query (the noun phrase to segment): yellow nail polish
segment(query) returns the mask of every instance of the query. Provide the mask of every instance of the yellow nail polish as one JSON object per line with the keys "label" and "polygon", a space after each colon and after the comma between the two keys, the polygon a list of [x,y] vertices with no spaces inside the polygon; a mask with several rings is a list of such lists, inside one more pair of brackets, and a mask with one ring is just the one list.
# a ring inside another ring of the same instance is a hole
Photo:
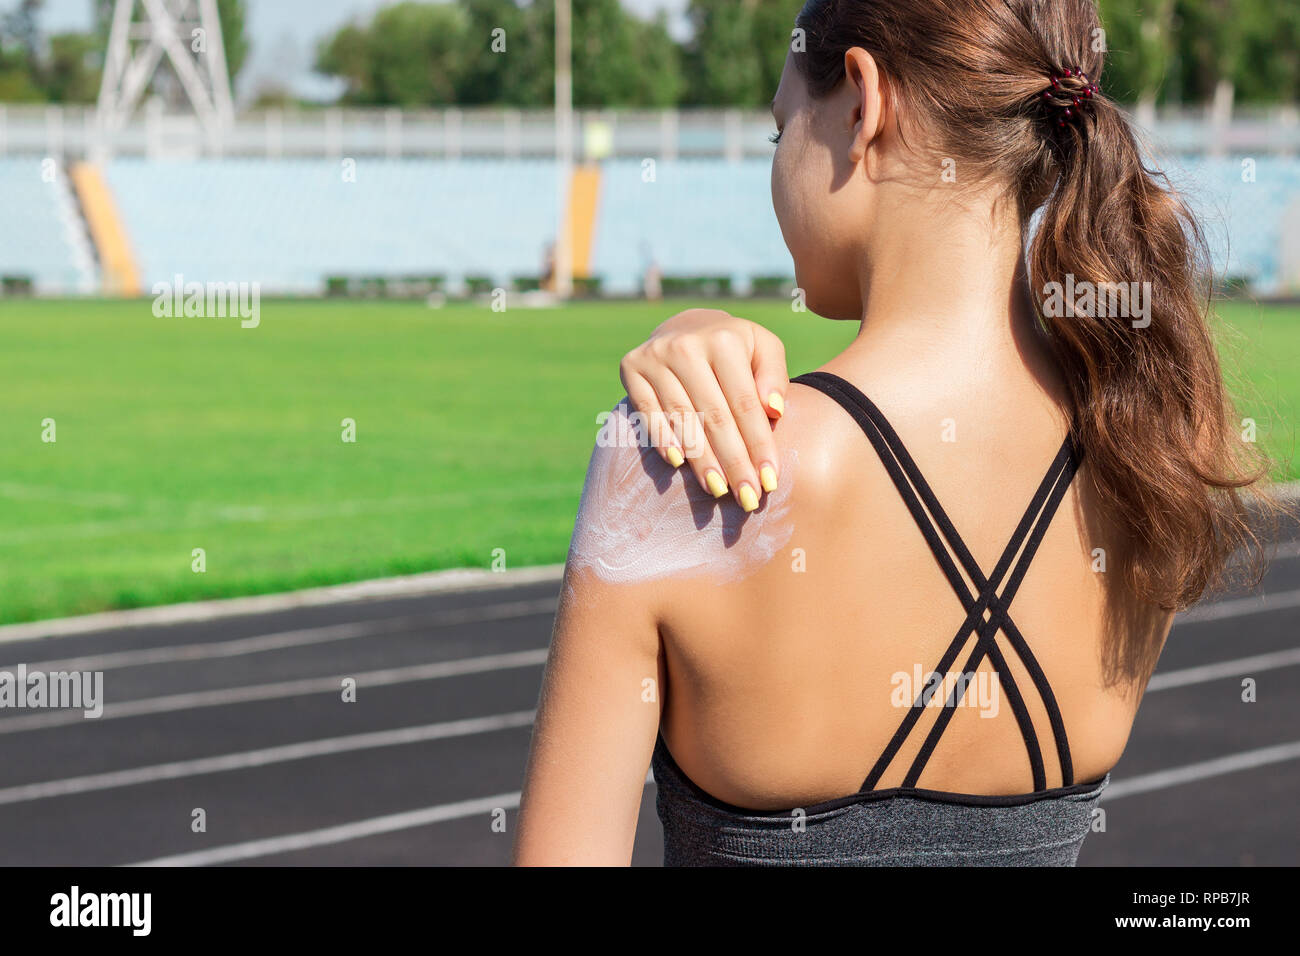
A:
{"label": "yellow nail polish", "polygon": [[746,512],[751,512],[757,509],[759,503],[757,494],[751,486],[747,484],[741,486],[739,494],[739,498],[742,508]]}
{"label": "yellow nail polish", "polygon": [[760,470],[760,482],[765,492],[774,492],[778,487],[776,474],[773,468],[769,465],[764,465]]}
{"label": "yellow nail polish", "polygon": [[769,407],[780,416],[784,414],[784,400],[780,393],[774,391],[769,396]]}
{"label": "yellow nail polish", "polygon": [[706,482],[709,492],[716,498],[726,495],[728,488],[727,484],[720,474],[715,471],[711,470],[706,473]]}
{"label": "yellow nail polish", "polygon": [[667,448],[666,454],[670,465],[674,468],[678,468],[683,464],[684,460],[682,453],[676,446]]}

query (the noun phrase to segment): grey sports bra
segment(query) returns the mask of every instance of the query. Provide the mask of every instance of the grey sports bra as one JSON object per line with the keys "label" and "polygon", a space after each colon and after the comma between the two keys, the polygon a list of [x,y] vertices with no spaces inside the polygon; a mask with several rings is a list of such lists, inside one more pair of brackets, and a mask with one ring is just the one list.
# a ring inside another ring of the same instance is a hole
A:
{"label": "grey sports bra", "polygon": [[[924,711],[939,680],[926,685],[856,793],[805,808],[769,812],[746,809],[717,800],[693,783],[675,762],[661,735],[654,750],[651,767],[658,787],[657,808],[664,829],[666,865],[1073,865],[1094,819],[1093,812],[1110,777],[1075,785],[1064,720],[1045,675],[1009,613],[1009,606],[1081,462],[1082,452],[1068,435],[990,576],[984,575],[891,425],[877,407],[854,385],[828,372],[813,372],[793,380],[830,396],[854,418],[871,442],[967,614],[933,674],[948,675],[973,632],[977,640],[960,673],[972,676],[987,656],[1024,739],[1033,778],[1033,793],[1009,796],[984,796],[922,789],[915,786],[952,717],[966,684],[957,681],[899,788],[875,789]],[[1062,775],[1062,787],[1047,789],[1043,758],[1034,724],[997,640],[1002,633],[1026,670],[1048,716]],[[973,594],[944,543],[945,539],[978,591]]]}

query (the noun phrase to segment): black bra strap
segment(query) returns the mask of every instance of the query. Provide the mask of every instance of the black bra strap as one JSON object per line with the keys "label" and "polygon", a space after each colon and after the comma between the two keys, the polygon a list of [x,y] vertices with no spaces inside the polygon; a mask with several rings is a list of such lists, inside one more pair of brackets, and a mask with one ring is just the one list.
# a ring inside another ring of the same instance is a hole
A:
{"label": "black bra strap", "polygon": [[[1064,785],[1072,784],[1072,768],[1063,721],[1047,678],[1008,613],[1008,608],[1079,464],[1080,453],[1067,436],[990,577],[986,578],[891,425],[877,407],[852,384],[830,373],[815,372],[793,380],[819,390],[840,404],[857,422],[871,442],[967,614],[934,673],[947,674],[974,630],[977,641],[962,673],[971,675],[987,655],[1005,690],[1025,742],[1037,791],[1046,788],[1042,760],[1032,720],[996,643],[997,631],[1004,630],[1039,692],[1052,724]],[[863,791],[873,789],[920,718],[923,698],[921,693],[863,784]],[[908,772],[903,786],[914,787],[954,712],[956,687]],[[973,596],[948,551],[945,540],[961,562],[979,592]],[[1010,577],[1000,596],[997,588],[1010,570]]]}

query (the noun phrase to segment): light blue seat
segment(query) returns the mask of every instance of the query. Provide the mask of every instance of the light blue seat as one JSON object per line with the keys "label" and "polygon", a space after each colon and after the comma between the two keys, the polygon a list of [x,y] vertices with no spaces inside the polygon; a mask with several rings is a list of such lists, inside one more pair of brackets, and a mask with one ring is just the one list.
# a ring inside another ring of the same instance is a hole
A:
{"label": "light blue seat", "polygon": [[605,291],[631,293],[638,291],[651,258],[665,275],[710,275],[731,277],[735,291],[745,291],[754,275],[793,276],[793,266],[771,207],[769,160],[751,159],[731,163],[724,160],[687,159],[655,162],[652,181],[646,181],[646,167],[641,160],[615,160],[604,163],[591,269],[603,278]]}
{"label": "light blue seat", "polygon": [[466,276],[483,275],[502,285],[517,275],[535,276],[542,271],[545,248],[556,232],[555,165],[548,161],[357,161],[354,182],[345,178],[343,163],[329,160],[211,160],[168,162],[123,158],[112,162],[106,172],[135,248],[146,288],[180,274],[188,281],[258,281],[266,292],[319,294],[326,276],[446,276],[455,284]]}
{"label": "light blue seat", "polygon": [[1253,181],[1243,180],[1243,157],[1183,159],[1169,162],[1166,172],[1200,219],[1210,246],[1216,275],[1248,278],[1254,292],[1265,295],[1279,291],[1283,278],[1280,272],[1279,254],[1284,218],[1290,205],[1300,198],[1300,161],[1279,157],[1254,157]]}
{"label": "light blue seat", "polygon": [[39,293],[72,294],[93,289],[95,279],[92,264],[83,262],[79,267],[74,247],[60,212],[59,193],[66,188],[42,176],[42,159],[34,158],[0,158],[0,208],[3,212],[4,226],[0,231],[0,275],[29,277]]}

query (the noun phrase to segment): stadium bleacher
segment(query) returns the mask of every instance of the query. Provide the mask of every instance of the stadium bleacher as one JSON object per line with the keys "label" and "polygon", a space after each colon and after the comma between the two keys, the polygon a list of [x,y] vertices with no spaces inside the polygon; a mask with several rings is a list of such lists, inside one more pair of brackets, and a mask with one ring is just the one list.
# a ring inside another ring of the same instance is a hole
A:
{"label": "stadium bleacher", "polygon": [[[446,275],[453,282],[481,274],[503,285],[516,276],[537,276],[558,222],[553,163],[542,161],[379,161],[362,163],[353,182],[345,182],[336,161],[207,160],[171,163],[121,159],[108,167],[108,176],[137,249],[147,285],[179,273],[199,281],[252,277],[281,292],[319,293],[325,275]],[[655,163],[651,181],[641,160],[611,160],[603,163],[592,263],[608,294],[635,294],[651,259],[665,275],[716,275],[732,277],[734,290],[743,292],[754,275],[789,275],[791,265],[770,203],[769,164],[762,160],[688,159]],[[1300,192],[1300,163],[1264,156],[1256,161],[1253,181],[1244,181],[1241,159],[1186,159],[1169,167],[1169,175],[1203,219],[1218,273],[1248,279],[1256,292],[1276,292],[1279,281],[1277,252],[1283,213]]]}
{"label": "stadium bleacher", "polygon": [[[327,276],[445,277],[453,290],[474,276],[508,287],[512,279],[539,275],[559,221],[554,162],[539,159],[363,160],[353,169],[336,160],[211,159],[172,161],[119,158],[104,171],[135,255],[145,290],[180,273],[189,281],[259,281],[265,292],[320,295]],[[767,160],[691,159],[655,162],[652,172],[640,159],[615,159],[602,162],[589,268],[608,294],[635,295],[652,260],[664,275],[729,277],[734,291],[744,293],[755,276],[789,276],[791,265],[771,206]],[[1178,158],[1167,165],[1168,175],[1203,220],[1217,275],[1246,281],[1257,295],[1283,292],[1279,250],[1286,217],[1300,209],[1300,162],[1266,155],[1244,167],[1242,158]],[[30,275],[38,292],[87,293],[97,289],[95,266],[78,240],[75,206],[61,177],[44,181],[39,159],[0,159],[0,195],[11,227],[0,232],[0,275]]]}
{"label": "stadium bleacher", "polygon": [[95,291],[97,283],[93,259],[85,239],[63,172],[37,158],[0,158],[0,209],[4,210],[5,226],[0,232],[0,275],[27,278],[37,293],[89,293]]}
{"label": "stadium bleacher", "polygon": [[[651,258],[665,275],[730,276],[735,291],[743,292],[754,275],[791,275],[792,268],[770,200],[770,163],[758,159],[729,163],[724,160],[690,159],[644,166],[639,160],[611,160],[604,165],[592,268],[593,273],[602,276],[605,292],[628,294],[640,291],[641,279]],[[653,181],[645,181],[652,169]]]}
{"label": "stadium bleacher", "polygon": [[159,161],[117,159],[105,171],[134,245],[146,288],[181,273],[189,281],[260,281],[266,291],[319,295],[326,276],[424,276],[440,273],[456,281],[480,274],[503,284],[518,275],[538,275],[557,224],[554,163],[540,160],[451,162],[363,160],[353,167],[334,160],[238,160]]}
{"label": "stadium bleacher", "polygon": [[1165,169],[1172,183],[1198,215],[1210,247],[1216,276],[1244,279],[1255,293],[1267,295],[1284,292],[1279,253],[1285,217],[1300,212],[1300,162],[1279,157],[1184,159],[1172,162]]}

